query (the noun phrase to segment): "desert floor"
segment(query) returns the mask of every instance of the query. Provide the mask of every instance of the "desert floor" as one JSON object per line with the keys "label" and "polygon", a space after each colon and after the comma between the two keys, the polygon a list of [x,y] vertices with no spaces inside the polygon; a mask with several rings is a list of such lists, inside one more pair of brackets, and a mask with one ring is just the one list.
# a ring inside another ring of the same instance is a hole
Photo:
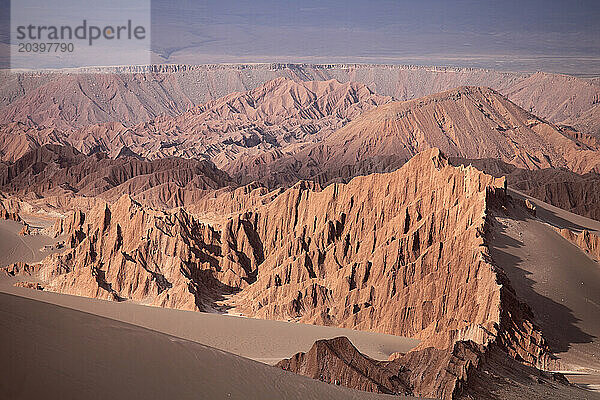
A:
{"label": "desert floor", "polygon": [[[596,233],[600,232],[600,222],[576,215],[534,199],[528,198],[537,205],[537,220],[525,215],[520,218],[501,218],[499,231],[491,242],[491,255],[505,270],[518,296],[530,306],[552,350],[558,357],[561,363],[561,370],[574,372],[566,375],[570,381],[592,389],[600,389],[600,291],[600,266],[597,261],[591,258],[557,233],[552,226],[580,231],[584,229]],[[513,193],[518,196],[524,196],[519,193]]]}
{"label": "desert floor", "polygon": [[68,308],[0,292],[0,375],[0,392],[3,398],[14,399],[42,398],[47,399],[255,399],[283,398],[290,399],[380,399],[392,397],[348,389],[320,382],[204,345],[133,325]]}

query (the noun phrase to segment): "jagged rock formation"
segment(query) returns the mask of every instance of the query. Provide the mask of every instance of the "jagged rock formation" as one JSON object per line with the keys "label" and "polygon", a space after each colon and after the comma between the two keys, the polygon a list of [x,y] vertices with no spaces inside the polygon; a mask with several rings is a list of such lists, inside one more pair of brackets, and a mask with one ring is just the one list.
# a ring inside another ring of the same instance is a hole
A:
{"label": "jagged rock formation", "polygon": [[[35,185],[30,185],[30,174],[1,164],[4,191],[13,192],[25,189],[64,204],[63,194],[98,195],[113,200],[127,192],[146,204],[170,207],[197,203],[204,195],[207,188],[214,189],[224,185],[217,171],[209,171],[199,162],[183,161],[186,173],[173,169],[171,161],[154,162],[149,168],[144,162],[120,161],[101,160],[105,155],[95,153],[103,149],[118,159],[139,158],[141,154],[151,158],[174,155],[211,158],[243,184],[258,179],[268,186],[291,185],[300,179],[312,179],[324,185],[331,182],[346,181],[357,175],[395,170],[417,152],[433,146],[441,148],[447,155],[471,158],[491,157],[522,169],[505,166],[486,170],[493,173],[511,174],[510,185],[540,199],[583,215],[597,218],[595,173],[582,177],[555,169],[565,167],[580,174],[598,169],[598,142],[591,136],[550,125],[514,105],[494,91],[477,88],[462,88],[405,103],[392,103],[367,113],[334,134],[330,133],[370,108],[390,100],[372,93],[364,86],[351,83],[343,84],[333,81],[299,83],[280,77],[247,93],[235,93],[194,108],[178,118],[164,117],[131,127],[116,123],[87,127],[78,132],[62,132],[54,128],[42,128],[29,121],[2,126],[1,150],[9,163],[16,162],[15,155],[22,154],[21,164],[31,165],[37,146],[43,143],[72,143],[85,152],[91,152],[102,165],[99,170],[74,184],[74,177],[60,175],[88,173],[91,161],[72,168],[75,159],[62,165],[66,170],[59,174],[46,171],[35,178]],[[125,177],[137,175],[126,183],[122,179],[107,175],[106,183],[98,178],[108,169]],[[537,79],[556,81],[557,77],[539,73]],[[131,175],[122,171],[130,165],[135,165]],[[523,171],[541,168],[549,170],[541,173]],[[153,179],[147,181],[149,170]],[[80,186],[89,181],[88,188]],[[574,85],[578,79],[569,79]]]}
{"label": "jagged rock formation", "polygon": [[200,222],[181,209],[173,213],[160,212],[141,206],[128,196],[124,196],[111,206],[98,206],[86,213],[76,211],[56,226],[56,235],[66,234],[67,250],[60,254],[54,254],[46,259],[39,268],[39,277],[48,282],[44,289],[58,292],[113,300],[132,299],[143,303],[166,307],[194,310],[210,310],[221,296],[245,287],[251,279],[252,271],[242,270],[245,264],[230,262],[226,257],[236,257],[221,245],[221,234],[210,226]]}
{"label": "jagged rock formation", "polygon": [[580,79],[570,76],[538,72],[501,91],[510,99],[525,109],[548,120],[561,125],[569,125],[582,132],[594,135],[596,138],[600,137],[600,86],[592,80]]}
{"label": "jagged rock formation", "polygon": [[[0,219],[12,220],[15,221],[20,222],[21,220],[20,216],[19,216],[18,212],[12,210],[7,208],[3,201],[0,201]],[[2,195],[0,199],[4,200]],[[11,208],[13,207],[8,207]]]}
{"label": "jagged rock formation", "polygon": [[259,179],[272,186],[292,183],[300,179],[314,179],[322,183],[332,182],[340,179],[345,181],[357,175],[394,170],[417,153],[436,146],[450,156],[469,158],[495,158],[522,168],[532,169],[565,167],[578,173],[600,170],[600,157],[598,152],[568,136],[552,125],[530,114],[491,89],[476,87],[462,87],[453,90],[405,102],[392,102],[365,113],[321,142],[303,147],[287,154],[272,154],[241,158],[227,169],[231,175],[244,179]]}
{"label": "jagged rock formation", "polygon": [[507,180],[508,186],[533,197],[555,206],[583,216],[600,220],[600,175],[592,172],[581,175],[562,168],[551,168],[536,170],[522,169],[496,159],[483,159],[475,160],[455,158],[450,160],[453,165],[471,165],[488,174],[498,177],[505,176]]}
{"label": "jagged rock formation", "polygon": [[214,166],[210,161],[202,160],[167,158],[151,161],[140,160],[134,157],[123,157],[113,160],[103,153],[96,153],[90,156],[86,156],[70,146],[52,145],[46,145],[30,151],[13,163],[2,165],[0,171],[0,188],[3,192],[22,196],[34,194],[38,197],[65,197],[82,196],[89,197],[98,196],[109,201],[114,201],[124,194],[128,194],[149,204],[168,207],[175,207],[197,200],[213,190],[234,184],[229,176]]}
{"label": "jagged rock formation", "polygon": [[31,276],[39,271],[39,265],[30,265],[26,263],[22,262],[17,262],[3,269],[6,274],[10,276],[14,276],[18,275],[25,276]]}
{"label": "jagged rock formation", "polygon": [[18,74],[4,73],[3,79],[6,83],[2,92],[3,103],[11,105],[3,108],[1,120],[5,123],[33,121],[36,125],[56,128],[62,130],[98,123],[115,121],[140,122],[165,114],[176,115],[184,112],[194,105],[180,86],[177,77],[166,74],[158,75],[148,74],[86,74],[50,73]]}
{"label": "jagged rock formation", "polygon": [[[422,338],[422,346],[431,345],[445,349],[458,340],[473,340],[480,344],[499,338],[513,354],[533,363],[543,362],[543,340],[532,324],[526,309],[522,309],[501,274],[486,261],[484,239],[489,202],[502,194],[503,180],[496,181],[472,168],[454,170],[435,150],[420,154],[394,173],[356,178],[346,185],[331,185],[319,193],[300,185],[290,189],[256,212],[241,216],[241,220],[249,225],[267,249],[255,284],[233,297],[236,308],[243,313],[264,318],[282,318],[314,323],[335,325]],[[468,316],[460,321],[456,315]],[[520,337],[518,344],[510,342]],[[507,337],[499,332],[506,329]]]}
{"label": "jagged rock formation", "polygon": [[600,261],[600,236],[585,229],[579,232],[577,232],[567,228],[562,228],[554,227],[555,230],[562,236],[574,244],[596,261]]}
{"label": "jagged rock formation", "polygon": [[307,353],[298,353],[291,358],[280,361],[277,366],[283,369],[326,382],[366,391],[390,394],[413,394],[399,376],[398,371],[394,371],[393,368],[387,368],[387,362],[380,362],[373,360],[359,352],[345,336],[332,339],[318,340]]}
{"label": "jagged rock formation", "polygon": [[[334,384],[391,394],[411,394],[411,388],[423,389],[437,387],[437,392],[429,392],[436,398],[477,399],[520,399],[525,398],[539,400],[550,398],[562,399],[585,398],[587,392],[570,384],[562,374],[545,372],[522,364],[512,359],[496,346],[490,346],[487,350],[471,342],[457,342],[452,352],[442,351],[432,348],[408,353],[389,361],[374,361],[360,353],[346,337],[317,341],[307,353],[298,353],[289,359],[283,360],[276,365],[286,370]],[[439,371],[432,371],[431,365],[440,365]]]}
{"label": "jagged rock formation", "polygon": [[[421,338],[421,345],[400,359],[411,368],[402,379],[416,395],[450,398],[456,392],[486,348],[494,343],[514,359],[543,368],[550,365],[546,346],[528,307],[518,300],[502,270],[491,262],[485,241],[495,213],[511,200],[505,195],[504,180],[491,177],[471,167],[451,167],[439,151],[433,148],[416,156],[395,172],[355,178],[347,184],[335,184],[323,189],[304,181],[289,189],[266,193],[260,189],[240,188],[260,197],[251,208],[213,224],[200,221],[182,209],[171,212],[152,210],[124,196],[112,205],[100,205],[87,212],[76,212],[56,226],[56,234],[66,235],[67,251],[52,255],[35,267],[12,266],[11,273],[28,270],[41,280],[45,290],[115,300],[130,299],[157,306],[202,310],[229,308],[250,316],[347,327]],[[404,390],[405,386],[390,386],[391,375],[381,381],[386,390]],[[229,212],[240,204],[222,210]]]}
{"label": "jagged rock formation", "polygon": [[[37,144],[51,143],[70,144],[86,154],[104,151],[114,158],[125,155],[136,155],[149,159],[168,157],[208,158],[221,167],[242,154],[259,154],[269,149],[280,148],[299,141],[316,141],[333,132],[364,111],[391,100],[387,97],[374,94],[364,85],[353,83],[342,84],[336,81],[312,82],[296,82],[288,79],[281,78],[268,82],[251,91],[242,93],[232,93],[222,98],[203,104],[175,117],[160,117],[132,126],[114,122],[98,125],[91,125],[76,131],[67,129],[60,133],[40,128],[30,122],[17,126],[28,134],[19,136],[19,148],[28,148],[21,142],[29,140]],[[4,127],[4,132],[12,133],[11,127]]]}

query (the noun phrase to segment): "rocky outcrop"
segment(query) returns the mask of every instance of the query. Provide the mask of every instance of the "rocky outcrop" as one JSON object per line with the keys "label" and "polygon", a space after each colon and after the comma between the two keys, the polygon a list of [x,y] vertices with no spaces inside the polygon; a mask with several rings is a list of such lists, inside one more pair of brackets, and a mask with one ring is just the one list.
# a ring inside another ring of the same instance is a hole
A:
{"label": "rocky outcrop", "polygon": [[[56,225],[56,235],[66,235],[67,250],[60,254],[54,254],[44,260],[39,276],[48,282],[45,290],[116,300],[130,299],[158,306],[194,310],[212,310],[222,295],[229,294],[247,286],[252,272],[244,270],[244,264],[229,261],[236,253],[230,254],[221,245],[221,233],[194,218],[182,209],[174,212],[162,212],[144,207],[126,195],[113,204],[98,206],[86,213],[76,212]],[[244,250],[242,243],[240,249]]]}
{"label": "rocky outcrop", "polygon": [[563,168],[549,168],[537,170],[531,170],[523,169],[496,159],[467,159],[453,158],[449,160],[454,165],[471,165],[488,174],[499,177],[505,176],[508,186],[533,197],[568,211],[591,218],[600,220],[600,174],[591,172],[581,175]]}
{"label": "rocky outcrop", "polygon": [[387,362],[378,362],[367,357],[358,351],[346,337],[318,340],[307,353],[298,353],[291,358],[280,361],[277,366],[283,369],[326,382],[365,391],[390,394],[412,394],[406,383],[403,382],[398,370],[394,371],[394,368],[389,368]]}
{"label": "rocky outcrop", "polygon": [[486,248],[486,235],[491,209],[504,201],[504,180],[496,180],[472,168],[451,168],[436,149],[415,157],[396,172],[356,178],[346,185],[335,184],[315,193],[300,184],[280,195],[263,208],[244,217],[260,238],[265,249],[265,259],[260,266],[256,282],[232,298],[236,309],[246,315],[338,326],[422,338],[419,348],[450,349],[459,341],[469,340],[479,345],[496,342],[514,357],[534,365],[544,366],[548,362],[544,340],[534,325],[531,313],[516,297],[502,271],[491,263]]}
{"label": "rocky outcrop", "polygon": [[17,262],[3,268],[3,271],[9,276],[31,276],[35,274],[39,271],[40,265],[38,264],[32,265],[22,262]]}
{"label": "rocky outcrop", "polygon": [[584,229],[579,232],[566,228],[553,227],[560,235],[574,244],[596,261],[600,261],[600,236],[597,234]]}
{"label": "rocky outcrop", "polygon": [[14,286],[19,287],[23,287],[23,288],[39,290],[41,291],[45,289],[44,288],[41,284],[37,283],[21,281],[14,283]]}
{"label": "rocky outcrop", "polygon": [[297,353],[293,357],[280,361],[277,366],[286,370],[338,385],[342,385],[361,390],[392,394],[410,394],[419,393],[427,398],[450,399],[482,399],[527,398],[542,400],[550,397],[559,399],[584,398],[589,392],[571,385],[562,374],[547,372],[526,365],[510,357],[496,345],[482,346],[469,341],[458,341],[450,350],[442,350],[431,347],[400,354],[388,361],[378,361],[372,360],[360,353],[345,336],[340,338],[316,341],[308,353]]}

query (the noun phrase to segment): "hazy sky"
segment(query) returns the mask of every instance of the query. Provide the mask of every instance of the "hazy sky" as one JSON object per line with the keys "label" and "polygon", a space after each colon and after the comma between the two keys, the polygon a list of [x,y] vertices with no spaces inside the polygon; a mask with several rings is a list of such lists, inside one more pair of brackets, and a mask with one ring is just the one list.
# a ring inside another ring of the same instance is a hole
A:
{"label": "hazy sky", "polygon": [[366,1],[279,1],[265,0],[243,1],[175,1],[153,0],[153,48],[168,61],[229,62],[245,61],[384,62],[485,66],[507,69],[540,69],[569,72],[600,73],[600,1],[524,0],[514,1],[470,0]]}
{"label": "hazy sky", "polygon": [[[241,62],[362,62],[446,65],[485,67],[508,70],[540,70],[581,74],[600,74],[600,0],[436,0],[396,1],[356,0],[343,1],[229,0],[206,1],[190,0],[152,0],[152,51],[160,56],[154,58],[154,62],[188,63]],[[9,13],[8,0],[0,0],[0,42],[7,43],[6,27]],[[52,3],[60,0],[39,0]]]}

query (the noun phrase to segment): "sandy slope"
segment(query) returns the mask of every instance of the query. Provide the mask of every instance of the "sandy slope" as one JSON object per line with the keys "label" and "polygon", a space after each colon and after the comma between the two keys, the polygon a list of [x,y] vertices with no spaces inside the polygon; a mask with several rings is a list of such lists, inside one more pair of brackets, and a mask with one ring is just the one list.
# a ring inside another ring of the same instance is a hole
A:
{"label": "sandy slope", "polygon": [[592,376],[578,375],[568,376],[573,381],[587,384],[591,387],[597,387],[600,368],[600,265],[558,234],[551,226],[566,227],[575,230],[585,228],[591,231],[597,231],[600,226],[600,222],[581,217],[556,208],[536,200],[532,200],[536,203],[538,220],[522,214],[514,218],[499,218],[500,228],[492,241],[491,252],[492,256],[506,271],[518,295],[532,308],[537,320],[552,350],[560,359],[562,369],[588,372]]}
{"label": "sandy slope", "polygon": [[42,261],[41,260],[53,251],[45,250],[43,246],[55,244],[56,240],[48,236],[38,234],[26,235],[25,236],[19,235],[19,231],[23,228],[23,224],[9,220],[0,220],[0,266],[5,266],[14,262],[21,261],[29,263]]}
{"label": "sandy slope", "polygon": [[273,364],[300,351],[307,351],[316,340],[341,336],[346,336],[364,353],[373,358],[381,360],[387,359],[389,355],[395,352],[406,352],[418,344],[418,340],[370,332],[353,331],[349,329],[273,321],[144,306],[131,303],[120,303],[47,292],[42,292],[12,286],[13,279],[0,277],[0,292],[8,293],[70,308],[117,320],[196,342],[252,359]]}
{"label": "sandy slope", "polygon": [[209,347],[120,322],[45,303],[0,293],[0,393],[3,398],[18,399],[167,399],[266,399],[270,398],[301,399],[377,399],[385,396],[342,388],[317,381],[246,359]]}

